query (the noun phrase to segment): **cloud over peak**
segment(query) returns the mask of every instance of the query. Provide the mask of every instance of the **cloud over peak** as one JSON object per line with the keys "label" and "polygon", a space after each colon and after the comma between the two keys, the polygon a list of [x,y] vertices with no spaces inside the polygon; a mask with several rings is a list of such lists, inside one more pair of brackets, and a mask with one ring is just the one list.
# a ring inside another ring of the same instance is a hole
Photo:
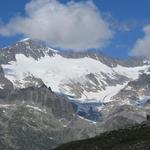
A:
{"label": "cloud over peak", "polygon": [[150,25],[145,26],[143,28],[144,36],[143,38],[139,38],[134,45],[132,51],[131,50],[131,55],[137,56],[141,56],[150,57]]}
{"label": "cloud over peak", "polygon": [[96,7],[92,1],[76,2],[71,1],[66,4],[63,4],[56,0],[32,0],[25,6],[26,16],[17,16],[13,18],[5,25],[0,25],[0,35],[5,36],[11,36],[19,34],[29,37],[33,39],[45,41],[54,47],[59,47],[65,49],[80,50],[84,50],[92,48],[101,48],[105,46],[108,41],[113,37],[113,33],[109,26],[108,22],[105,21],[101,15],[100,11]]}

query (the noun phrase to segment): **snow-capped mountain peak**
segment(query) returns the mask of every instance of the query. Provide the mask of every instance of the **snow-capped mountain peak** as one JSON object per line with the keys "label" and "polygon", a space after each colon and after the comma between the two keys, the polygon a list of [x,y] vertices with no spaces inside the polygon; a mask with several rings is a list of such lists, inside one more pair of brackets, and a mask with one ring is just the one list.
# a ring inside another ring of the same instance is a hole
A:
{"label": "snow-capped mountain peak", "polygon": [[12,46],[7,49],[1,49],[1,52],[4,57],[5,61],[1,61],[2,67],[5,73],[5,77],[13,83],[15,88],[24,88],[29,86],[31,81],[33,85],[37,85],[39,80],[43,81],[45,85],[52,88],[53,91],[60,92],[71,96],[79,100],[85,101],[89,101],[93,100],[106,102],[110,101],[110,98],[119,92],[129,81],[137,79],[142,72],[148,68],[148,65],[143,65],[128,67],[122,62],[116,61],[116,60],[97,53],[93,53],[83,52],[84,53],[76,52],[60,52],[56,50],[50,48],[40,43],[33,41],[30,39],[24,39]]}

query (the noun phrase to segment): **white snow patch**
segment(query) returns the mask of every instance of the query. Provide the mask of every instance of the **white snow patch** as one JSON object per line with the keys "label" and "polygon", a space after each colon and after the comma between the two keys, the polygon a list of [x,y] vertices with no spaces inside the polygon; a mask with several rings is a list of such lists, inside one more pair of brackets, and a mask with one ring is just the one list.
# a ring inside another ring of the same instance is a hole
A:
{"label": "white snow patch", "polygon": [[6,108],[14,106],[17,106],[14,104],[0,104],[0,108]]}
{"label": "white snow patch", "polygon": [[[58,53],[58,50],[56,50],[52,48],[48,48],[48,50],[54,52],[54,53]],[[48,51],[47,50],[47,52],[48,52]]]}
{"label": "white snow patch", "polygon": [[88,92],[84,91],[84,94],[82,98],[83,99],[85,99],[84,95],[85,96],[87,95],[89,97],[93,97],[93,99],[100,99],[98,100],[102,103],[106,103],[112,101],[111,98],[112,97],[118,93],[119,91],[125,87],[127,83],[125,83],[125,84],[113,86],[109,86],[105,88],[107,89],[100,92],[95,93],[91,92]]}
{"label": "white snow patch", "polygon": [[127,90],[135,90],[130,86],[128,86],[124,89]]}
{"label": "white snow patch", "polygon": [[4,84],[0,84],[0,89],[4,89]]}
{"label": "white snow patch", "polygon": [[89,120],[85,118],[78,115],[79,118],[86,121],[91,123],[96,124],[97,122]]}
{"label": "white snow patch", "polygon": [[147,65],[143,66],[135,67],[122,67],[124,66],[116,65],[118,66],[114,68],[114,71],[121,75],[123,75],[133,80],[138,79],[140,72],[141,71],[142,71],[148,68],[148,66]]}
{"label": "white snow patch", "polygon": [[29,105],[26,105],[27,108],[31,108],[38,111],[46,113],[46,110],[45,109],[41,109],[38,107],[33,106]]}
{"label": "white snow patch", "polygon": [[21,42],[25,42],[29,40],[31,38],[25,38],[21,40],[19,41]]}
{"label": "white snow patch", "polygon": [[53,137],[49,137],[50,141],[51,140],[55,139]]}

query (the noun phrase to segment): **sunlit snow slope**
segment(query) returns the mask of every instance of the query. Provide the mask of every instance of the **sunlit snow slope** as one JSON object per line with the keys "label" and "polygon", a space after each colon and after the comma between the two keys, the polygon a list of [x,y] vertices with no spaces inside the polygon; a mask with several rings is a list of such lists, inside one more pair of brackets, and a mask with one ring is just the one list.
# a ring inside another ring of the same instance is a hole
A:
{"label": "sunlit snow slope", "polygon": [[129,80],[135,80],[139,75],[141,71],[146,69],[149,66],[135,67],[131,68],[125,67],[118,65],[115,67],[110,67],[106,65],[95,59],[89,57],[77,58],[66,58],[56,53],[52,56],[48,56],[50,55],[45,54],[45,56],[40,58],[36,60],[32,57],[28,57],[23,54],[16,54],[16,61],[12,61],[7,64],[2,64],[6,78],[13,82],[14,86],[17,88],[23,88],[26,86],[26,82],[25,78],[29,76],[33,76],[41,79],[47,86],[52,88],[53,91],[60,92],[73,96],[80,100],[92,101],[93,100],[108,102],[112,96],[116,94],[127,84]]}

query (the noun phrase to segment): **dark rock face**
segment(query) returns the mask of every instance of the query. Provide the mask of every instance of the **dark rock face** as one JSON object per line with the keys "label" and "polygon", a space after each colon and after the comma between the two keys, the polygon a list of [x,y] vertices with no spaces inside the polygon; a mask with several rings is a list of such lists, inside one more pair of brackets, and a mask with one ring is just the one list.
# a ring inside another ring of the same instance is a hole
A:
{"label": "dark rock face", "polygon": [[13,85],[9,80],[5,78],[3,70],[1,66],[0,67],[0,86],[1,84],[0,91],[0,100],[5,99],[13,89]]}
{"label": "dark rock face", "polygon": [[63,128],[62,124],[54,117],[52,113],[47,113],[43,111],[38,111],[34,109],[31,107],[27,107],[27,105],[23,105],[13,106],[10,105],[9,107],[0,107],[0,149],[9,150],[31,150],[29,149],[36,150],[49,150],[54,146],[59,145],[57,144],[62,143],[61,139],[59,135],[62,132]]}
{"label": "dark rock face", "polygon": [[112,131],[113,132],[108,132],[94,138],[81,141],[74,142],[62,145],[54,150],[149,150],[150,144],[150,124],[146,122],[145,123],[124,129]]}
{"label": "dark rock face", "polygon": [[149,74],[145,74],[145,73],[141,75],[138,80],[129,82],[128,85],[129,86],[130,86],[135,89],[138,90],[142,88],[145,88],[145,90],[150,90],[150,75]]}
{"label": "dark rock face", "polygon": [[29,102],[24,102],[24,104],[20,103],[10,104],[0,104],[0,148],[2,148],[5,150],[25,150],[29,149],[36,150],[50,150],[55,147],[63,143],[76,140],[88,138],[95,136],[96,134],[95,130],[96,126],[88,121],[84,121],[86,120],[80,118],[74,114],[74,116],[69,120],[68,120],[64,118],[58,119],[53,113],[50,108],[46,107],[43,107],[39,105],[33,104],[27,103]]}
{"label": "dark rock face", "polygon": [[146,121],[146,115],[147,113],[145,108],[138,107],[129,105],[126,105],[114,103],[111,105],[109,104],[104,107],[101,111],[102,115],[102,123],[98,123],[101,129],[106,132],[109,131],[120,129],[127,127],[130,125],[138,124],[144,122],[142,121]]}
{"label": "dark rock face", "polygon": [[147,64],[146,62],[144,63],[145,58],[141,57],[140,58],[138,57],[133,57],[126,60],[123,60],[114,58],[107,56],[104,54],[98,51],[90,50],[92,51],[81,52],[67,51],[59,52],[60,55],[67,58],[80,58],[89,57],[99,61],[103,63],[104,64],[105,64],[110,67],[116,67],[118,64],[124,66],[129,67],[144,66],[142,65]]}
{"label": "dark rock face", "polygon": [[48,88],[44,85],[40,87],[32,87],[24,89],[18,90],[13,90],[5,100],[0,104],[0,148],[7,150],[24,150],[28,149],[37,150],[49,150],[58,145],[62,143],[91,137],[95,136],[97,132],[93,132],[94,124],[81,118],[76,115],[70,102],[68,102],[66,97],[62,95],[58,95],[52,92],[50,88]]}
{"label": "dark rock face", "polygon": [[150,96],[150,74],[146,74],[144,73],[142,74],[141,74],[137,80],[131,81],[129,82],[125,88],[121,90],[118,94],[113,97],[113,99],[118,100],[122,100],[122,101],[126,99],[130,100],[131,102],[135,102],[139,100],[139,97],[146,97]]}
{"label": "dark rock face", "polygon": [[134,67],[139,66],[148,65],[148,62],[144,62],[145,58],[143,57],[130,57],[130,58],[123,60],[118,60],[120,59],[117,60],[118,64],[122,65],[123,66],[130,67]]}
{"label": "dark rock face", "polygon": [[62,117],[67,118],[72,118],[72,116],[74,113],[73,107],[72,106],[70,102],[68,102],[66,97],[62,95],[62,96],[56,94],[49,89],[43,84],[42,86],[38,88],[39,87],[31,87],[23,89],[17,89],[11,92],[7,100],[8,100],[8,103],[24,102],[32,104],[33,103],[38,105],[47,107],[51,109],[53,114],[57,117],[62,118]]}
{"label": "dark rock face", "polygon": [[52,56],[53,54],[54,53],[43,44],[36,41],[34,41],[30,39],[29,39],[25,41],[21,41],[15,44],[10,46],[11,47],[1,48],[0,51],[0,64],[6,64],[11,61],[15,61],[16,60],[15,55],[18,54],[23,54],[27,57],[31,57],[37,60],[40,58],[45,56],[45,52],[46,50],[48,55],[49,53],[49,56]]}
{"label": "dark rock face", "polygon": [[115,67],[117,65],[117,61],[116,60],[101,53],[97,51],[93,52],[95,51],[78,52],[70,51],[62,51],[64,52],[59,52],[60,55],[67,58],[78,58],[76,59],[80,58],[89,57],[99,61],[105,64],[110,67]]}
{"label": "dark rock face", "polygon": [[147,121],[150,121],[150,115],[147,115]]}

